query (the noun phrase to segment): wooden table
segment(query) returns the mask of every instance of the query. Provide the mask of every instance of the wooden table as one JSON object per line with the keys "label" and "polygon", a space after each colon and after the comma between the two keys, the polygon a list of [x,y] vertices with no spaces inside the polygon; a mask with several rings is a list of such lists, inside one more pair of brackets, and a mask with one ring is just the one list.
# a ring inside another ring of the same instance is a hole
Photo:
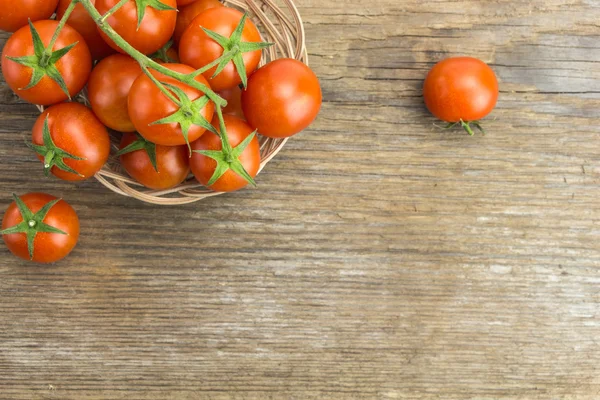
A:
{"label": "wooden table", "polygon": [[[311,62],[322,81],[325,99],[321,117],[309,130],[293,139],[259,179],[259,188],[180,207],[150,206],[113,194],[94,181],[75,185],[44,179],[40,165],[24,145],[36,115],[36,109],[17,100],[2,82],[0,94],[0,207],[6,208],[12,192],[46,191],[69,199],[82,217],[82,238],[73,256],[55,266],[39,267],[14,259],[3,246],[0,250],[0,399],[11,399],[424,399],[600,399],[600,62],[600,4],[597,0],[463,1],[379,0],[297,0],[306,23]],[[499,106],[486,122],[489,135],[470,137],[460,131],[440,132],[422,104],[421,89],[426,72],[438,59],[457,54],[473,55],[491,64],[502,82]]]}

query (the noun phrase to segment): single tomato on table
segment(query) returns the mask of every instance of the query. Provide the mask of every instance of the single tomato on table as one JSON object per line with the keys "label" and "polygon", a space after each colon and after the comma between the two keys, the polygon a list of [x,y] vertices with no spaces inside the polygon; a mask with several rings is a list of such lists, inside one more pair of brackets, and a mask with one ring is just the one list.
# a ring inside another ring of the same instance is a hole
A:
{"label": "single tomato on table", "polygon": [[425,79],[423,91],[425,103],[430,112],[440,120],[450,123],[460,123],[469,134],[474,134],[468,123],[473,123],[477,128],[482,129],[478,121],[488,115],[494,108],[497,102],[499,92],[498,81],[492,69],[482,61],[471,57],[452,57],[437,63],[430,71]]}
{"label": "single tomato on table", "polygon": [[[208,132],[192,144],[193,153],[190,162],[192,172],[200,183],[217,192],[229,192],[241,189],[250,183],[254,184],[253,178],[257,176],[260,168],[261,159],[259,142],[251,127],[239,118],[229,115],[224,115],[223,119],[229,146],[224,147],[220,137],[212,132]],[[219,120],[216,116],[212,123],[218,132],[223,132]]]}
{"label": "single tomato on table", "polygon": [[37,157],[43,162],[46,174],[51,173],[61,179],[68,181],[78,181],[88,179],[96,174],[104,165],[108,159],[110,151],[110,140],[107,130],[90,109],[79,103],[62,103],[48,108],[39,116],[33,128],[32,135],[32,143],[28,145],[37,153]]}
{"label": "single tomato on table", "polygon": [[312,70],[302,62],[292,59],[278,59],[264,66],[254,73],[249,80],[247,90],[242,93],[242,108],[248,123],[262,135],[273,138],[285,138],[296,134],[308,127],[316,118],[320,110],[322,102],[322,93],[318,79]]}
{"label": "single tomato on table", "polygon": [[121,164],[130,176],[143,185],[151,189],[160,190],[168,189],[176,186],[183,182],[188,176],[190,171],[189,162],[189,154],[186,146],[164,146],[155,144],[134,133],[125,133],[121,140],[119,153]]}
{"label": "single tomato on table", "polygon": [[28,25],[28,19],[33,22],[50,18],[57,8],[58,0],[0,0],[0,30],[11,32],[15,32],[21,28]]}
{"label": "single tomato on table", "polygon": [[[176,9],[177,5],[176,0],[160,0],[160,2],[153,2],[138,0],[130,0],[113,14],[108,17],[107,22],[118,34],[137,50],[145,54],[150,54],[156,52],[168,42],[174,31],[177,15]],[[96,0],[96,7],[100,14],[104,14],[121,0]],[[119,52],[124,53],[105,33],[100,30],[100,34],[109,45]]]}
{"label": "single tomato on table", "polygon": [[143,73],[137,61],[127,55],[119,54],[114,54],[99,62],[92,71],[88,84],[88,96],[92,109],[100,121],[105,125],[112,129],[122,132],[134,132],[135,128],[129,116],[128,109],[128,96],[131,88],[135,80]]}
{"label": "single tomato on table", "polygon": [[[170,91],[173,97],[181,103],[181,107],[168,98],[152,81],[146,74],[140,75],[132,85],[128,98],[128,109],[129,115],[137,131],[147,140],[157,144],[168,146],[177,146],[187,144],[199,138],[209,126],[215,110],[214,103],[201,91],[160,73],[156,71],[151,72]],[[194,72],[194,68],[181,64],[162,64],[173,71],[188,74]],[[209,84],[202,75],[198,75],[195,80],[210,88]]]}
{"label": "single tomato on table", "polygon": [[[213,90],[219,91],[231,88],[242,83],[246,84],[246,78],[258,67],[262,54],[262,49],[268,47],[269,43],[261,43],[260,33],[252,21],[246,18],[245,14],[237,10],[227,7],[219,7],[206,10],[193,19],[181,38],[179,45],[179,54],[182,62],[195,68],[199,69],[215,61],[225,53],[229,53],[230,57],[221,64],[210,69],[203,74],[209,81]],[[243,25],[243,30],[235,30]],[[213,33],[206,33],[205,29]]]}
{"label": "single tomato on table", "polygon": [[80,232],[79,220],[76,212],[67,202],[45,193],[29,193],[19,197],[13,194],[14,202],[10,204],[3,218],[1,235],[8,248],[14,255],[23,259],[41,263],[52,263],[60,260],[67,256],[76,246]]}
{"label": "single tomato on table", "polygon": [[202,12],[210,8],[223,7],[223,4],[217,0],[197,0],[185,6],[178,3],[179,6],[183,6],[179,10],[175,29],[173,37],[176,44],[178,44],[184,32],[196,16]]}
{"label": "single tomato on table", "polygon": [[[91,72],[92,62],[90,52],[84,38],[72,27],[65,25],[61,31],[53,47],[53,56],[44,57],[44,47],[49,45],[59,23],[52,20],[40,20],[20,29],[8,39],[2,52],[1,66],[5,80],[11,89],[21,98],[31,103],[42,105],[49,105],[64,101],[73,96],[83,89]],[[31,29],[39,35],[41,42],[34,44],[34,36]],[[60,51],[69,47],[73,46],[63,55]],[[33,55],[37,56],[35,62],[31,61]]]}

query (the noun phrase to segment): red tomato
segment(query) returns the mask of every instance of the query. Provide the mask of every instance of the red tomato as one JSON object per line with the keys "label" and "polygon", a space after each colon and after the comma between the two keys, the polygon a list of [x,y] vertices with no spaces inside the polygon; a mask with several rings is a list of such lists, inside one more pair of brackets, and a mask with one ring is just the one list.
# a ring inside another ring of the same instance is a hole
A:
{"label": "red tomato", "polygon": [[[90,51],[93,59],[98,60],[103,58],[115,52],[101,37],[94,22],[85,9],[82,4],[77,4],[66,22],[83,36]],[[57,20],[61,19],[70,4],[72,0],[60,0],[57,11]],[[95,4],[95,0],[91,0],[91,4]]]}
{"label": "red tomato", "polygon": [[[197,0],[182,8],[180,8],[173,37],[176,43],[179,43],[181,37],[194,18],[202,12],[210,8],[222,7],[223,5],[217,0]],[[178,6],[183,6],[179,1]]]}
{"label": "red tomato", "polygon": [[[51,207],[45,216],[38,213],[43,207],[56,200],[56,197],[42,193],[30,193],[19,197],[33,216],[26,221],[30,231],[30,235],[34,237],[33,241],[32,256],[30,256],[27,237],[27,233],[23,232],[19,233],[3,234],[3,239],[11,253],[20,258],[40,263],[52,263],[60,260],[67,256],[77,244],[80,231],[79,219],[74,209],[64,200],[60,200]],[[9,205],[2,222],[2,230],[12,228],[19,230],[17,226],[25,220],[14,201]],[[37,230],[46,230],[45,225],[59,230],[64,233],[45,232],[41,231],[36,233]]]}
{"label": "red tomato", "polygon": [[[217,164],[215,160],[209,157],[194,152],[190,161],[191,169],[197,180],[203,185],[207,185],[214,174]],[[229,115],[225,115],[224,120],[228,138],[233,149],[245,140],[254,131],[243,120]],[[261,157],[260,152],[260,145],[256,135],[238,159],[251,177],[256,177],[260,168]],[[248,185],[247,181],[231,169],[230,169],[213,184],[208,187],[216,192],[229,192],[238,190]],[[208,132],[192,144],[192,150],[222,150],[222,143],[220,137],[211,132]],[[219,121],[216,116],[212,123],[219,133],[220,132]]]}
{"label": "red tomato", "polygon": [[[6,82],[15,93],[24,100],[35,104],[48,105],[67,100],[67,96],[56,82],[46,75],[34,87],[24,90],[30,82],[33,69],[8,59],[7,57],[18,57],[34,55],[33,41],[29,26],[20,29],[9,38],[4,47],[2,54],[2,69]],[[61,74],[71,96],[76,95],[85,85],[90,74],[92,62],[89,50],[82,36],[74,29],[65,24],[52,50],[62,49],[73,43],[78,42],[69,52],[56,62],[55,66]],[[42,20],[34,23],[44,45],[48,45],[58,25],[58,21]]]}
{"label": "red tomato", "polygon": [[242,93],[242,107],[248,123],[262,135],[273,138],[285,138],[296,134],[308,127],[315,119],[319,112],[322,102],[322,93],[318,79],[311,69],[299,61],[292,59],[278,59],[261,68],[252,75],[249,80],[247,90]]}
{"label": "red tomato", "polygon": [[21,28],[28,25],[28,19],[34,22],[40,20],[49,19],[56,9],[59,0],[0,0],[0,30],[15,32]]}
{"label": "red tomato", "polygon": [[[130,117],[138,132],[146,139],[154,143],[167,146],[178,146],[186,143],[180,124],[176,123],[160,124],[151,124],[179,111],[179,107],[163,94],[155,84],[143,73],[134,83],[128,97],[128,108]],[[189,99],[193,101],[203,96],[202,92],[180,82],[155,71],[151,72],[162,82],[173,85],[183,90]],[[191,125],[188,132],[189,142],[196,140],[205,132],[205,128],[198,125]],[[187,74],[194,72],[194,68],[181,64],[163,64],[168,68],[174,71]],[[200,114],[208,121],[212,119],[214,112],[214,104],[210,101],[202,109]],[[201,74],[195,80],[210,87]]]}
{"label": "red tomato", "polygon": [[135,128],[129,117],[127,100],[131,87],[142,71],[137,61],[126,55],[120,54],[115,54],[106,58],[96,65],[91,74],[88,84],[88,96],[92,108],[97,117],[105,125],[112,129],[123,132],[134,132]]}
{"label": "red tomato", "polygon": [[[153,166],[147,150],[143,149],[121,155],[120,160],[122,165],[129,175],[142,184],[150,189],[161,190],[168,189],[176,186],[185,181],[190,172],[189,163],[189,156],[187,146],[167,146],[155,145],[148,142],[146,143],[154,148],[150,150],[155,152],[157,171]],[[140,140],[136,134],[132,133],[126,133],[121,140],[120,148],[123,149],[137,140]]]}
{"label": "red tomato", "polygon": [[[226,7],[219,7],[206,10],[196,17],[188,27],[181,38],[179,48],[179,54],[182,62],[197,69],[201,68],[216,60],[224,54],[224,49],[204,32],[202,28],[210,30],[229,38],[239,24],[243,16],[240,11]],[[209,81],[213,90],[218,91],[228,89],[238,85],[242,82],[233,62],[229,62],[223,71],[218,74],[215,78],[211,78],[216,70],[216,66],[203,74]],[[261,38],[258,30],[251,20],[247,18],[241,37],[241,42],[260,42]],[[259,65],[262,52],[258,50],[242,54],[248,77]]]}
{"label": "red tomato", "polygon": [[[44,146],[43,133],[45,123],[47,117],[50,135],[54,144],[60,151],[54,151],[55,157],[49,165],[53,165],[50,172],[61,179],[71,181],[78,181],[87,179],[93,176],[101,169],[108,159],[110,151],[110,138],[106,129],[90,109],[79,103],[63,103],[48,108],[39,116],[33,128],[32,135],[33,145]],[[61,150],[73,156],[84,159],[78,160],[66,156],[62,159],[67,166],[79,174],[72,173],[59,168]],[[38,157],[42,162],[46,162],[43,156],[38,153]]]}
{"label": "red tomato", "polygon": [[223,110],[223,114],[233,115],[241,119],[246,120],[242,108],[241,100],[242,92],[241,88],[238,86],[233,87],[233,88],[221,91],[217,93],[220,97],[224,98],[227,102],[227,106]]}
{"label": "red tomato", "polygon": [[[171,37],[174,31],[177,15],[177,10],[158,10],[150,6],[146,6],[144,17],[141,24],[138,29],[138,16],[135,0],[130,0],[116,12],[107,19],[108,24],[115,29],[115,31],[137,50],[145,54],[150,54],[155,52],[165,45]],[[100,14],[104,14],[120,1],[118,0],[96,0],[96,7]],[[100,31],[100,34],[109,45],[119,52],[124,53],[104,32]],[[175,9],[177,8],[176,0],[161,0],[162,3]]]}
{"label": "red tomato", "polygon": [[430,112],[439,119],[448,122],[457,122],[461,120],[465,122],[476,121],[485,117],[494,109],[498,98],[499,89],[496,77],[492,69],[486,64],[478,59],[467,57],[457,57],[444,60],[435,65],[430,71],[425,81],[423,90],[425,103]]}

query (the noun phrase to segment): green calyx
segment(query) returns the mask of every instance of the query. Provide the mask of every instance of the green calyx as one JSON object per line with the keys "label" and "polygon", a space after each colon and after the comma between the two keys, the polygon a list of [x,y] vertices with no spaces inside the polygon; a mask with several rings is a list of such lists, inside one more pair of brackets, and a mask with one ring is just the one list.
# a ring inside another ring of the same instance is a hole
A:
{"label": "green calyx", "polygon": [[219,59],[213,78],[220,74],[232,60],[240,77],[244,88],[247,87],[247,74],[242,54],[264,49],[273,45],[272,43],[260,42],[242,42],[241,39],[243,31],[248,15],[249,14],[245,13],[234,31],[229,38],[228,38],[213,31],[202,28],[204,32],[224,49],[224,53]]}
{"label": "green calyx", "polygon": [[179,124],[186,143],[191,154],[191,147],[189,141],[189,131],[192,125],[196,125],[204,128],[218,135],[216,130],[202,114],[201,111],[208,104],[210,100],[208,96],[204,95],[195,100],[190,100],[186,93],[180,87],[166,83],[162,83],[174,96],[175,103],[179,106],[179,110],[169,116],[156,121],[149,125],[169,124],[174,123]]}
{"label": "green calyx", "polygon": [[43,222],[46,216],[53,206],[62,200],[59,198],[48,203],[37,212],[34,214],[16,194],[13,194],[13,198],[18,209],[23,219],[23,221],[17,225],[7,229],[0,231],[0,234],[5,235],[21,233],[25,234],[27,238],[27,242],[30,259],[33,259],[34,253],[34,243],[36,235],[41,232],[67,235],[67,233]]}
{"label": "green calyx", "polygon": [[146,9],[147,7],[151,7],[157,10],[162,11],[177,11],[177,9],[165,4],[159,0],[135,0],[137,11],[137,28],[138,30],[145,15]]}
{"label": "green calyx", "polygon": [[44,122],[42,138],[43,138],[43,145],[37,145],[33,143],[26,142],[26,145],[44,158],[44,171],[46,176],[49,176],[50,172],[53,167],[56,167],[64,171],[83,177],[84,176],[65,164],[64,159],[71,159],[81,161],[86,159],[69,153],[55,145],[50,133],[48,118],[48,114]]}
{"label": "green calyx", "polygon": [[486,132],[482,126],[479,121],[463,121],[461,118],[458,122],[450,123],[449,123],[443,128],[447,130],[451,129],[459,125],[471,136],[473,136],[474,132],[471,126],[472,125],[476,127],[481,133],[485,135],[487,133]]}
{"label": "green calyx", "polygon": [[149,56],[149,58],[156,59],[166,63],[175,63],[178,61],[173,59],[168,55],[168,50],[170,50],[173,44],[173,40],[170,40],[160,49],[156,52]]}
{"label": "green calyx", "polygon": [[70,50],[78,44],[78,42],[73,43],[63,48],[53,51],[52,48],[56,40],[53,40],[47,48],[44,46],[39,34],[30,19],[29,25],[32,36],[34,51],[33,55],[18,57],[11,57],[7,56],[8,59],[21,65],[28,67],[32,69],[32,75],[28,85],[20,90],[27,90],[35,86],[46,76],[47,76],[57,83],[64,93],[71,99],[69,91],[61,74],[55,66],[56,62],[66,55]]}
{"label": "green calyx", "polygon": [[232,148],[227,135],[226,128],[221,115],[221,111],[219,108],[220,121],[220,125],[222,148],[221,150],[194,150],[194,152],[210,158],[216,161],[217,165],[213,174],[206,186],[211,186],[229,170],[233,171],[253,186],[256,186],[256,183],[250,174],[248,173],[239,159],[242,154],[256,135],[256,131],[251,134],[235,148]]}
{"label": "green calyx", "polygon": [[146,152],[154,169],[158,173],[159,171],[157,165],[156,144],[146,140],[140,135],[136,133],[137,139],[133,142],[117,152],[116,156],[122,156],[122,155],[142,150]]}

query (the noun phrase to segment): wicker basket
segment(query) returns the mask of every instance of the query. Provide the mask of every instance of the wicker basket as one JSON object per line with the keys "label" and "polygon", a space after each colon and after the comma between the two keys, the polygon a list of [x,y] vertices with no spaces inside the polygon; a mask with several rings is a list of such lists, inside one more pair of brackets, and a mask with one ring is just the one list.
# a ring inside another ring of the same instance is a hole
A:
{"label": "wicker basket", "polygon": [[[294,58],[308,64],[308,59],[305,47],[305,38],[303,25],[299,13],[292,0],[225,0],[225,5],[248,11],[253,21],[260,30],[264,40],[276,44],[263,52],[261,66],[270,61],[280,58]],[[114,156],[118,149],[120,134],[115,133],[113,137],[112,156],[102,170],[96,174],[95,178],[105,186],[118,194],[135,198],[148,203],[163,205],[174,205],[192,203],[208,197],[223,194],[211,190],[198,183],[194,177],[190,175],[186,181],[174,188],[160,191],[147,189],[128,176],[121,167],[118,158]],[[261,163],[259,173],[266,165],[282,148],[288,139],[273,139],[259,136],[261,155]],[[84,91],[77,97],[78,101],[89,105]]]}

